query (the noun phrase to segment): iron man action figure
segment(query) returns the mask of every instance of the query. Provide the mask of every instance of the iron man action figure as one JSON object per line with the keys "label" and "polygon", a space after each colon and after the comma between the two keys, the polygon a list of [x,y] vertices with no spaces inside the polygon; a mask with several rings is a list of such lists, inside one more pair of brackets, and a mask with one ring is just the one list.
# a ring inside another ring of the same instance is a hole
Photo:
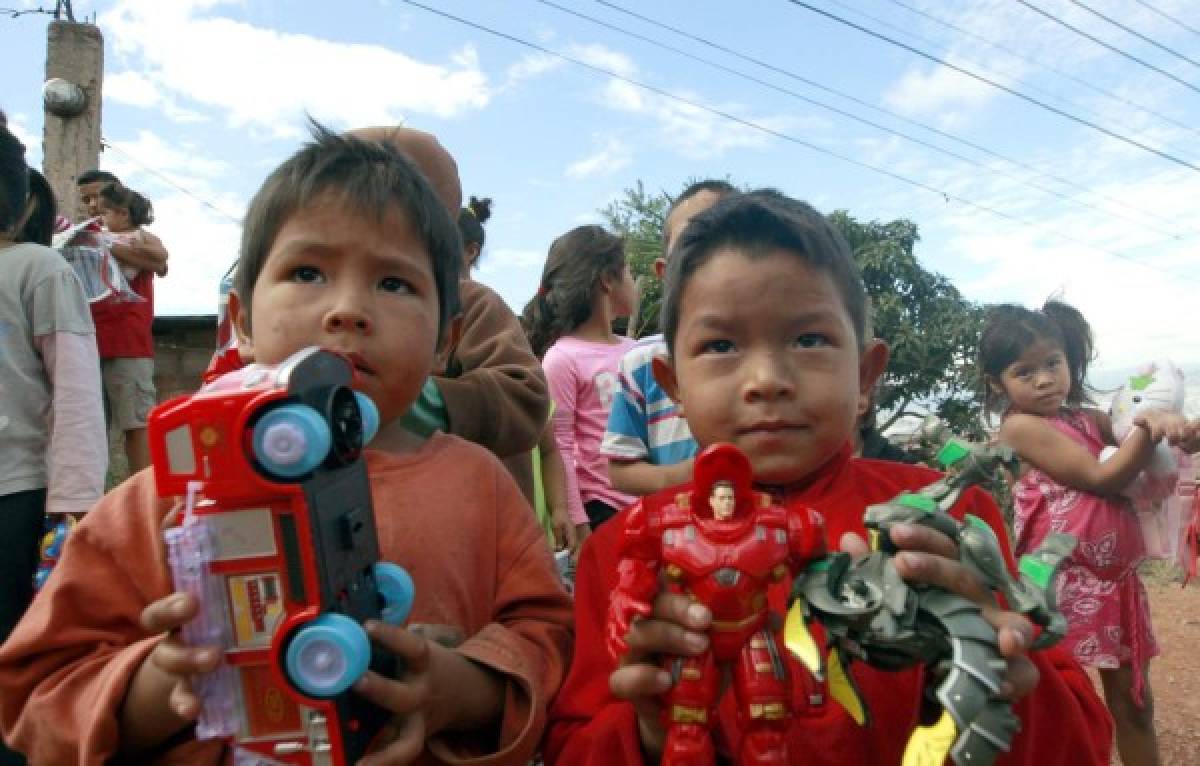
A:
{"label": "iron man action figure", "polygon": [[664,766],[705,766],[716,762],[710,733],[720,695],[723,666],[730,665],[742,733],[737,762],[746,766],[789,763],[785,738],[790,719],[791,686],[781,633],[768,618],[767,586],[788,578],[825,553],[824,522],[817,512],[804,507],[785,509],[752,488],[752,472],[748,459],[732,445],[712,445],[697,457],[691,487],[642,499],[627,515],[617,587],[610,606],[607,634],[609,652],[616,661],[627,652],[626,636],[634,619],[649,615],[664,578],[667,591],[684,594],[709,608],[713,616],[708,650],[696,657],[667,657],[663,661],[674,682],[664,697],[664,724],[667,734],[662,760]]}

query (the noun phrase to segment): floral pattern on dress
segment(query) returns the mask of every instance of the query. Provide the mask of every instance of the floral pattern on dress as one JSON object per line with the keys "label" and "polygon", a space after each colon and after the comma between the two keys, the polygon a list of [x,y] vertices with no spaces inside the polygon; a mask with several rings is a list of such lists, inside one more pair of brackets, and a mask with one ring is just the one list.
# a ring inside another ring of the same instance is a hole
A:
{"label": "floral pattern on dress", "polygon": [[[1066,532],[1079,540],[1074,554],[1064,563],[1057,587],[1058,604],[1068,622],[1068,634],[1062,643],[1082,665],[1113,669],[1130,662],[1140,667],[1159,652],[1151,626],[1148,598],[1136,570],[1146,553],[1138,519],[1125,500],[1102,497],[1061,485],[1037,468],[1031,467],[1016,483],[1013,490],[1017,556],[1033,551],[1050,532]],[[1047,422],[1096,456],[1105,445],[1093,418],[1084,412],[1065,412]]]}

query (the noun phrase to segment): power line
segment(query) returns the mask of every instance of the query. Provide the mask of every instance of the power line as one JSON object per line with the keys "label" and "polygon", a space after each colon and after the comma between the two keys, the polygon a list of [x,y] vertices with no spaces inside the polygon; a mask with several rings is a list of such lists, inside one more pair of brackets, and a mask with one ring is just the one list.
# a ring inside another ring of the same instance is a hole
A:
{"label": "power line", "polygon": [[[1082,114],[1099,123],[1113,125],[1113,117],[1102,115],[1096,110],[1058,94],[1029,81],[1022,81],[1021,76],[998,68],[990,70],[977,62],[960,59],[961,65],[972,69],[981,75],[1003,81],[1005,76],[1015,85],[1020,84],[1026,93],[1038,94],[1077,114]],[[840,0],[824,0],[829,4],[874,22],[876,29],[881,27],[900,34],[902,39],[916,40],[936,50],[940,48],[942,43],[916,33],[911,28],[898,26]],[[1118,124],[1113,127],[1146,142],[1136,131],[1123,124]],[[1182,156],[1194,162],[1198,156],[1174,149]]]}
{"label": "power line", "polygon": [[1073,4],[1098,17],[1110,24],[1143,41],[1196,67],[1200,68],[1200,63],[1169,47],[1164,45],[1149,37],[1140,33],[1120,22],[1078,0],[1069,0]]}
{"label": "power line", "polygon": [[1115,132],[1096,123],[1060,109],[972,71],[956,65],[915,47],[894,39],[819,8],[801,0],[787,0],[793,4],[886,42],[996,88],[1060,116],[1085,126],[1128,144],[1200,173],[1200,167],[1174,155],[1147,145],[1129,137]]}
{"label": "power line", "polygon": [[1200,94],[1200,88],[1193,84],[1178,77],[1173,74],[1100,39],[1031,3],[1026,0],[1016,0],[1021,4],[1057,24],[1113,52],[1146,68],[1156,72]]}
{"label": "power line", "polygon": [[1034,65],[1052,72],[1084,88],[1153,116],[1178,128],[1200,135],[1200,131],[1194,126],[1172,118],[1114,92],[1107,90],[1057,67],[1040,61],[1011,47],[992,40],[900,0],[890,0],[892,3],[942,26]]}
{"label": "power line", "polygon": [[1153,5],[1143,0],[1132,0],[1163,18],[1192,33],[1200,36],[1200,30],[1190,26],[1177,18],[1159,9]]}
{"label": "power line", "polygon": [[[833,94],[869,109],[923,129],[957,143],[1082,192],[1090,194],[1165,224],[1174,226],[1176,222],[1102,192],[1090,189],[1071,179],[1044,171],[1030,164],[997,152],[979,144],[881,107],[859,98],[801,76],[791,71],[753,57],[625,8],[607,0],[596,0],[599,4],[654,26],[800,82],[825,92]],[[1170,233],[1156,227],[1148,227],[1177,239],[1181,236]],[[713,66],[721,66],[705,60],[699,59]],[[627,34],[633,34],[619,28],[615,28]],[[681,53],[692,58],[691,53]],[[1142,222],[1134,221],[1140,225],[1147,225]],[[668,50],[677,50],[664,45]],[[747,75],[748,79],[759,81]],[[1125,220],[1131,219],[1117,215]]]}
{"label": "power line", "polygon": [[[537,0],[542,4],[617,32],[768,88],[932,150],[988,172],[1003,176],[1020,184],[1090,210],[1114,216],[1133,224],[1151,229],[1174,239],[1181,239],[1178,234],[1114,212],[1105,210],[1056,190],[1022,178],[1015,174],[990,166],[985,163],[825,103],[808,97],[763,79],[669,45],[624,28],[560,5],[552,0]],[[889,111],[871,106],[877,110],[956,140],[1015,164],[1020,164],[1001,155],[920,123],[908,120]],[[803,81],[861,104],[872,106],[863,101],[796,76]],[[599,0],[602,4],[615,10],[625,10],[612,3]],[[630,11],[629,14],[643,18]],[[1037,169],[1029,168],[1039,175]]]}
{"label": "power line", "polygon": [[112,150],[120,154],[143,170],[155,176],[169,185],[225,218],[240,226],[242,223],[241,219],[234,217],[173,180],[161,172],[134,157],[126,151],[102,137],[101,143],[104,148]]}
{"label": "power line", "polygon": [[402,0],[407,4],[448,20],[609,77],[690,107],[696,110],[706,112],[743,126],[874,172],[937,195],[948,202],[953,200],[966,206],[1021,225],[1040,230],[1053,236],[1140,266],[1160,271],[1177,279],[1200,281],[1189,275],[1181,275],[1129,256],[1076,238],[1035,222],[1027,220],[893,171],[845,155],[783,132],[692,99],[677,95],[659,87],[645,83],[603,67],[548,48],[541,45],[413,0]]}

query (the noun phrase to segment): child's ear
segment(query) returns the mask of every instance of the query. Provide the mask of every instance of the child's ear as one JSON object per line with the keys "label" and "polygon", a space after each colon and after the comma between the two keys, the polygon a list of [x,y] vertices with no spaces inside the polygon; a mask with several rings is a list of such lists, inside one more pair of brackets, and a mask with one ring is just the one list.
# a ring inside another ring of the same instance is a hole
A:
{"label": "child's ear", "polygon": [[859,381],[858,402],[856,410],[859,416],[864,415],[870,407],[872,394],[886,367],[890,354],[886,341],[877,338],[873,338],[865,343],[860,355],[859,364]]}
{"label": "child's ear", "polygon": [[680,398],[678,382],[673,365],[667,356],[655,356],[652,360],[652,372],[655,379],[677,406],[681,417],[685,417],[683,409],[683,404]]}
{"label": "child's ear", "polygon": [[228,296],[227,310],[231,325],[237,340],[239,354],[244,362],[251,364],[254,360],[254,351],[250,328],[250,321],[249,312],[242,303],[237,291],[231,291]]}

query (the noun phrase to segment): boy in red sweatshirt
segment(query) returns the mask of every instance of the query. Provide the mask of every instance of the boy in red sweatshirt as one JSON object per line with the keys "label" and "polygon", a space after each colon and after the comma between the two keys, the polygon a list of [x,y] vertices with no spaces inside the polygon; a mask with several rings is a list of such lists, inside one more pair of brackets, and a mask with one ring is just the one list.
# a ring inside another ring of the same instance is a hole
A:
{"label": "boy in red sweatshirt", "polygon": [[[938,475],[925,468],[851,457],[853,429],[888,358],[885,344],[864,336],[866,309],[865,291],[847,244],[827,220],[806,205],[770,192],[729,197],[693,220],[682,235],[667,275],[663,315],[668,358],[655,360],[655,376],[682,410],[699,445],[730,442],[749,457],[757,487],[788,508],[814,507],[825,517],[828,545],[864,549],[862,517],[865,507],[932,482]],[[614,666],[605,646],[605,620],[615,584],[626,511],[592,536],[582,552],[576,579],[576,645],[573,665],[553,707],[545,751],[548,764],[657,763],[664,742],[659,696],[671,686],[660,655],[697,655],[707,646],[711,612],[680,595],[659,594],[651,617],[635,622],[627,637],[629,652]],[[1112,724],[1084,672],[1055,648],[1024,657],[1033,629],[1021,616],[999,610],[987,589],[959,563],[950,539],[923,528],[902,527],[893,532],[899,572],[907,578],[948,587],[980,602],[999,632],[1001,649],[1009,658],[1008,688],[1023,726],[1003,764],[1108,764]],[[787,751],[807,764],[900,764],[907,738],[922,719],[924,683],[920,668],[887,673],[857,662],[850,670],[871,713],[871,726],[860,728],[794,658],[788,657],[794,685]],[[725,696],[713,725],[719,755],[730,756],[741,736],[731,694]],[[1000,515],[987,494],[972,489],[954,509],[954,515],[975,514],[1006,539]],[[788,593],[784,582],[768,592],[772,610],[783,614]]]}

